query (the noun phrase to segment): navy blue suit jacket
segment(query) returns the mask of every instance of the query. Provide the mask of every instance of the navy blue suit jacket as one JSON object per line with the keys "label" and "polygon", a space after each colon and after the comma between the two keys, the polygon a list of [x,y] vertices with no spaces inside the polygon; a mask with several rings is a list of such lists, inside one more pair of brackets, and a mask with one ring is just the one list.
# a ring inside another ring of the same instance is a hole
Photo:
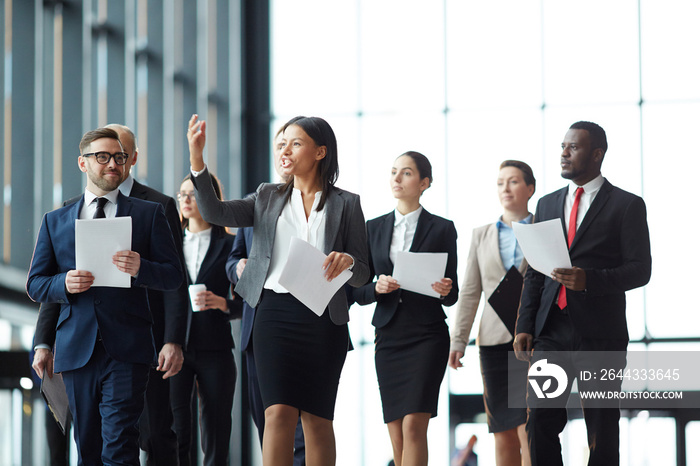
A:
{"label": "navy blue suit jacket", "polygon": [[[238,277],[236,273],[236,268],[240,259],[249,257],[253,239],[253,227],[245,227],[239,229],[228,257],[226,264],[226,273],[230,282],[235,286],[238,282]],[[246,351],[250,343],[255,314],[255,309],[245,301],[243,301],[241,328],[241,350]]]}
{"label": "navy blue suit jacket", "polygon": [[[646,207],[642,198],[613,186],[606,179],[578,229],[569,250],[572,265],[584,269],[586,274],[586,289],[582,291],[566,290],[567,305],[571,319],[582,337],[597,339],[628,339],[625,292],[648,283],[651,273],[650,241],[646,217]],[[557,300],[559,284],[548,275],[544,275],[529,267],[525,279],[516,326],[516,333],[527,333],[537,337],[542,332],[551,308]],[[568,191],[566,187],[540,198],[535,215],[535,223],[559,218],[566,238],[566,224],[564,218],[565,198]]]}
{"label": "navy blue suit jacket", "polygon": [[[396,311],[400,300],[406,312],[410,312],[416,323],[430,323],[446,319],[442,306],[450,306],[457,302],[459,292],[457,276],[457,233],[453,222],[430,213],[424,208],[419,217],[413,241],[410,248],[410,252],[448,252],[448,259],[444,277],[452,279],[452,289],[444,299],[435,298],[401,289],[385,294],[375,294],[375,282],[373,281],[361,287],[352,290],[354,301],[361,305],[377,302],[372,322],[376,328],[381,328],[390,322]],[[393,210],[391,213],[378,217],[367,222],[367,230],[371,270],[371,276],[392,275],[394,266],[389,256],[395,219]]]}
{"label": "navy blue suit jacket", "polygon": [[[150,364],[155,363],[155,351],[152,330],[152,319],[147,296],[147,288],[163,290],[175,289],[180,285],[183,275],[177,250],[161,205],[118,194],[116,217],[132,216],[132,250],[141,254],[141,264],[137,277],[131,279],[131,288],[93,287],[79,294],[69,294],[64,286],[67,271],[75,269],[75,224],[85,199],[46,214],[43,218],[32,259],[27,282],[27,294],[35,301],[45,303],[61,303],[56,328],[48,330],[55,339],[54,370],[58,372],[77,369],[84,366],[92,355],[99,328],[106,351],[113,359],[124,362]],[[43,317],[50,320],[56,317],[47,315]]]}

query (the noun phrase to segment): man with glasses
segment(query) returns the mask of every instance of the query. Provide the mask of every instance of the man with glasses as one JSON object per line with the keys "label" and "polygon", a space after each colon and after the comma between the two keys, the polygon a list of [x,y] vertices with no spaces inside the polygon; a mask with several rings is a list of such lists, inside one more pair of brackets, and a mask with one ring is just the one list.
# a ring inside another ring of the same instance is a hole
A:
{"label": "man with glasses", "polygon": [[[40,312],[35,341],[37,345],[33,366],[40,376],[52,376],[54,371],[62,373],[74,422],[74,430],[80,464],[89,465],[115,464],[139,465],[139,457],[137,421],[142,411],[149,370],[156,358],[147,289],[174,290],[181,285],[183,273],[175,244],[161,205],[125,196],[117,189],[125,177],[129,156],[123,149],[115,130],[102,128],[85,133],[80,143],[79,169],[87,175],[86,191],[78,201],[46,214],[41,225],[28,275],[27,292],[36,302],[60,304],[60,308],[46,307]],[[131,250],[117,251],[112,259],[117,269],[131,276],[130,288],[92,287],[94,277],[89,271],[75,270],[75,224],[77,219],[125,217],[132,218]],[[55,346],[55,359],[51,350]]]}
{"label": "man with glasses", "polygon": [[[153,320],[153,334],[158,354],[157,366],[152,366],[150,370],[144,410],[139,422],[140,446],[147,454],[147,464],[153,466],[172,466],[178,464],[178,450],[176,433],[172,430],[173,419],[170,403],[170,387],[168,378],[173,376],[179,372],[183,363],[183,348],[185,344],[188,322],[188,295],[186,281],[183,274],[182,285],[176,290],[164,291],[148,289],[149,304]],[[124,195],[162,204],[184,270],[184,258],[182,254],[182,233],[178,211],[173,198],[140,183],[132,177],[130,171],[138,159],[138,148],[136,138],[131,129],[126,126],[118,124],[105,125],[117,133],[124,152],[129,159],[125,161],[121,155],[118,162],[123,165],[123,180],[119,186],[119,191]],[[58,304],[42,304],[41,312],[58,316]],[[99,163],[108,163],[109,153],[94,155]],[[66,201],[64,205],[72,204],[80,200],[83,196],[77,196]],[[49,306],[56,306],[52,312],[47,312],[43,309]],[[55,327],[56,322],[47,322],[43,324]]]}

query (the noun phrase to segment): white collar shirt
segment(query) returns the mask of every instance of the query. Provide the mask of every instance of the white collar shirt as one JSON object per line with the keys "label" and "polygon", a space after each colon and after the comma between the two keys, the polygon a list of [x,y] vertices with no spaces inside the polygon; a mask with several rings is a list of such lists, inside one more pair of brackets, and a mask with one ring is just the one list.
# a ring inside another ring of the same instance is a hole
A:
{"label": "white collar shirt", "polygon": [[417,227],[418,220],[423,210],[422,205],[418,209],[403,216],[396,208],[394,212],[395,219],[390,249],[389,254],[391,262],[395,264],[398,251],[409,251],[413,241]]}
{"label": "white collar shirt", "polygon": [[326,218],[326,205],[320,212],[316,210],[321,200],[321,192],[316,192],[313,205],[307,220],[306,216],[301,191],[294,188],[289,200],[284,207],[277,222],[271,260],[264,288],[272,290],[278,293],[285,293],[289,291],[278,282],[288,258],[291,238],[296,237],[305,241],[325,253],[324,249]]}
{"label": "white collar shirt", "polygon": [[196,283],[197,277],[202,264],[211,243],[212,227],[202,231],[195,233],[186,228],[185,231],[183,245],[183,251],[188,273],[192,283]]}
{"label": "white collar shirt", "polygon": [[[578,208],[576,229],[578,230],[589,208],[603,184],[604,179],[601,173],[599,176],[582,186],[584,191],[580,199]],[[568,231],[569,225],[569,220],[575,197],[576,190],[579,186],[572,182],[569,185],[565,203],[565,213],[566,231]]]}
{"label": "white collar shirt", "polygon": [[[97,208],[97,200],[98,196],[86,189],[84,195],[84,202],[79,217],[81,219],[90,219],[94,218],[94,215]],[[108,200],[104,207],[105,218],[112,218],[116,217],[118,195],[120,190],[116,189],[102,196]]]}

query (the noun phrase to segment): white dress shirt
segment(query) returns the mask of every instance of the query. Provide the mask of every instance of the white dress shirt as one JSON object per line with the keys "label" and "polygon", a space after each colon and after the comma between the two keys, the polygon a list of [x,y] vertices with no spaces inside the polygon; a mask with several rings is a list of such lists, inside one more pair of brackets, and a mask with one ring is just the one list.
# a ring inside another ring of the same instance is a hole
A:
{"label": "white dress shirt", "polygon": [[197,279],[198,274],[211,242],[212,227],[196,233],[191,232],[189,229],[185,229],[183,246],[183,250],[186,266],[190,277],[194,284]]}
{"label": "white dress shirt", "polygon": [[395,264],[398,251],[409,251],[416,231],[419,217],[423,209],[421,205],[418,209],[403,216],[396,208],[395,211],[395,219],[389,255],[392,263]]}
{"label": "white dress shirt", "polygon": [[[84,195],[84,203],[81,209],[79,216],[80,219],[93,219],[97,206],[97,200],[98,196],[86,189]],[[108,202],[104,205],[105,218],[112,218],[116,217],[117,201],[119,190],[116,189],[101,197],[107,198]]]}
{"label": "white dress shirt", "polygon": [[[578,229],[595,197],[604,183],[604,179],[601,173],[599,176],[582,186],[584,191],[580,199],[578,208],[576,229]],[[572,209],[576,191],[579,186],[572,182],[569,185],[569,191],[566,198],[565,205],[565,213],[566,231],[568,231],[570,214]]]}
{"label": "white dress shirt", "polygon": [[297,237],[309,243],[313,246],[322,251],[324,250],[326,215],[326,206],[319,212],[317,208],[321,198],[321,191],[315,193],[315,199],[307,221],[301,191],[294,187],[289,201],[284,207],[277,222],[271,260],[264,287],[279,293],[288,293],[288,290],[279,284],[279,279],[288,257],[291,238]]}
{"label": "white dress shirt", "polygon": [[125,196],[129,197],[134,183],[134,178],[133,178],[130,173],[125,180],[119,185],[119,191]]}

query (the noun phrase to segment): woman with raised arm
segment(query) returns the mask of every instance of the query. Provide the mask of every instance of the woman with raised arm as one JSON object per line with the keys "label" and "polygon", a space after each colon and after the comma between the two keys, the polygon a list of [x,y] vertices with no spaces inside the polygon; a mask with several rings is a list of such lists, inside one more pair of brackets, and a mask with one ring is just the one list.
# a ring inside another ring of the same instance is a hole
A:
{"label": "woman with raised arm", "polygon": [[[515,323],[517,308],[495,310],[488,301],[509,270],[514,268],[523,276],[528,266],[516,240],[512,227],[513,222],[532,223],[533,217],[528,210],[528,203],[535,191],[536,182],[531,167],[525,163],[515,160],[506,160],[501,164],[497,180],[498,196],[504,211],[498,221],[478,228],[473,231],[466,272],[461,288],[459,305],[451,338],[450,367],[457,369],[463,365],[460,361],[464,354],[482,295],[486,298],[477,339],[484,389],[484,401],[489,431],[495,434],[496,466],[530,466],[530,461],[525,424],[527,415],[525,402],[528,364],[515,360],[513,349],[513,331],[505,322]],[[509,391],[511,404],[520,408],[509,408]],[[517,291],[518,298],[521,291],[520,287]]]}
{"label": "woman with raised arm", "polygon": [[[362,305],[377,302],[372,323],[376,327],[375,342],[375,361],[385,423],[388,427],[396,466],[428,465],[427,431],[429,420],[437,415],[438,394],[445,372],[449,351],[449,336],[443,306],[452,306],[457,300],[457,233],[452,221],[431,214],[421,206],[420,197],[432,182],[432,168],[428,159],[421,153],[408,151],[396,159],[391,170],[390,186],[397,203],[396,210],[367,222],[369,249],[376,280],[353,291],[354,300]],[[405,290],[392,276],[398,253],[403,251],[438,253],[447,253],[445,276],[431,285],[438,298]]]}
{"label": "woman with raised arm", "polygon": [[332,422],[339,380],[348,347],[348,305],[344,287],[335,294],[320,317],[290,294],[279,282],[289,251],[290,240],[295,237],[303,239],[327,255],[321,271],[329,282],[348,268],[352,273],[349,283],[353,287],[366,283],[369,277],[366,236],[359,196],[334,187],[339,171],[335,134],[326,121],[316,117],[295,117],[284,125],[280,161],[282,175],[288,177],[285,184],[262,183],[253,195],[240,200],[220,201],[215,196],[203,158],[207,124],[195,115],[189,121],[187,134],[196,200],[204,219],[211,223],[237,227],[254,226],[253,243],[249,259],[235,291],[257,309],[253,329],[253,342],[265,415],[265,428],[263,438],[263,465],[268,466],[292,466],[295,427],[301,414],[306,446],[306,463],[310,466],[335,465],[336,453]]}

